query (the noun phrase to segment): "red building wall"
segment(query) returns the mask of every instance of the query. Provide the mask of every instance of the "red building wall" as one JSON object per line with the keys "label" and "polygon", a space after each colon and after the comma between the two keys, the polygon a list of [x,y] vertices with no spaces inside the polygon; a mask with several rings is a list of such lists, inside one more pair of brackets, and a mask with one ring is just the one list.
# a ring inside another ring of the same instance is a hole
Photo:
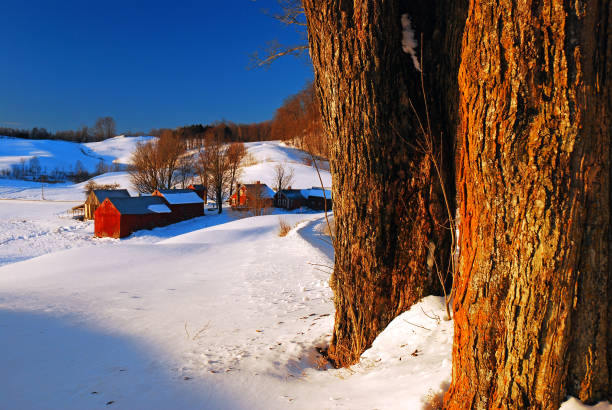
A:
{"label": "red building wall", "polygon": [[137,230],[146,229],[150,229],[167,225],[176,222],[175,218],[172,214],[156,213],[140,215],[123,215],[114,207],[110,201],[105,200],[99,208],[95,212],[94,231],[95,237],[103,237],[122,238],[130,235]]}
{"label": "red building wall", "polygon": [[197,217],[204,215],[204,208],[202,203],[196,203],[192,204],[180,204],[168,205],[171,210],[175,221],[180,221]]}
{"label": "red building wall", "polygon": [[121,237],[121,216],[117,209],[106,199],[96,210],[94,214],[94,233],[96,237],[108,237],[117,238]]}

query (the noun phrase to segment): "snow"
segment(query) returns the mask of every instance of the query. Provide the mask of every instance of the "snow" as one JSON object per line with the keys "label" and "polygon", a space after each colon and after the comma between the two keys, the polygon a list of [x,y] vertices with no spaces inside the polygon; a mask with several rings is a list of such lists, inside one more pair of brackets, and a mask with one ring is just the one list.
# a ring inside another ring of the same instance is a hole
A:
{"label": "snow", "polygon": [[[409,409],[426,408],[431,397],[441,397],[450,384],[453,325],[445,316],[443,298],[429,296],[392,321],[363,355],[359,363],[347,369],[330,369],[316,349],[328,345],[333,327],[334,306],[328,280],[334,253],[322,231],[325,223],[322,213],[289,213],[252,217],[226,209],[221,215],[209,211],[205,216],[152,230],[139,231],[125,239],[94,239],[92,221],[80,222],[68,217],[65,212],[84,198],[82,184],[45,186],[45,197],[56,201],[41,201],[39,184],[0,179],[0,280],[0,351],[0,407],[9,409],[28,408],[74,409],[109,407],[123,409],[143,408],[278,409],[292,408]],[[272,143],[251,143],[249,150],[268,157],[263,173],[282,161],[302,169],[304,182],[310,179],[295,150]],[[591,408],[570,397],[561,409],[568,410]],[[284,237],[277,236],[281,217],[294,228]],[[98,177],[105,181],[128,181],[125,172]],[[612,408],[608,403],[599,403],[597,410]],[[266,180],[253,174],[254,180]]]}
{"label": "snow", "polygon": [[602,401],[595,405],[591,406],[583,404],[581,401],[573,397],[569,397],[560,407],[560,410],[589,410],[587,409],[596,410],[608,410],[612,409],[612,405],[607,401]]}
{"label": "snow", "polygon": [[112,158],[114,163],[127,164],[131,164],[131,157],[138,143],[143,143],[155,138],[151,136],[132,137],[118,136],[104,141],[82,144],[92,151],[101,156]]}
{"label": "snow", "polygon": [[80,161],[85,169],[90,172],[94,172],[101,159],[108,164],[114,163],[129,164],[131,153],[138,142],[145,141],[153,137],[125,137],[121,136],[100,142],[83,144],[56,140],[32,140],[0,136],[0,170],[9,168],[13,165],[19,164],[22,158],[27,161],[35,156],[39,158],[40,166],[50,172],[55,168],[66,171],[73,169],[77,161]]}
{"label": "snow", "polygon": [[420,72],[421,70],[420,65],[418,59],[416,55],[416,50],[418,45],[415,39],[415,34],[412,27],[412,23],[408,14],[401,14],[402,34],[402,50],[411,56],[415,69]]}
{"label": "snow", "polygon": [[153,212],[158,213],[171,213],[171,211],[166,205],[160,204],[158,205],[149,205],[148,208],[150,210]]}
{"label": "snow", "polygon": [[[285,165],[289,168],[293,169],[294,175],[292,184],[292,188],[297,189],[306,189],[315,186],[320,186],[321,184],[313,166],[306,163],[310,160],[310,156],[295,148],[289,147],[284,145],[278,141],[268,141],[264,142],[245,143],[245,146],[249,152],[258,163],[243,168],[243,172],[239,180],[244,183],[254,183],[258,180],[274,189],[274,167],[279,164]],[[324,186],[328,187],[332,186],[332,179],[326,162],[319,164],[321,176]]]}

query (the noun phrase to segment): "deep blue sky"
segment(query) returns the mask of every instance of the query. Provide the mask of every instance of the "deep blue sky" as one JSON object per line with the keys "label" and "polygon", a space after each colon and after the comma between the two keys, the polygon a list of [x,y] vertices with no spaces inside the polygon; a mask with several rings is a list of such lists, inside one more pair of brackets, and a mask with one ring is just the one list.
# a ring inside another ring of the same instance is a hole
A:
{"label": "deep blue sky", "polygon": [[288,57],[279,60],[268,69],[247,70],[250,54],[265,47],[265,43],[276,38],[282,43],[295,44],[301,40],[292,28],[288,28],[260,11],[265,8],[274,10],[277,0],[128,1],[59,0],[55,1],[1,0],[0,5],[0,126],[18,128],[45,127],[50,130],[73,129],[82,125],[92,125],[99,116],[114,116],[119,131],[139,131],[226,119],[237,122],[252,122],[270,119],[285,97],[300,90],[313,73],[307,60]]}

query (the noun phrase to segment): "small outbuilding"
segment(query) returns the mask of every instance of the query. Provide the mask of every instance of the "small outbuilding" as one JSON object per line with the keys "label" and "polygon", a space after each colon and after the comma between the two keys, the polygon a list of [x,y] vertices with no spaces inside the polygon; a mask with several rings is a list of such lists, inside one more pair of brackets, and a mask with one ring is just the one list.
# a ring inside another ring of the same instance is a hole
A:
{"label": "small outbuilding", "polygon": [[176,221],[180,221],[204,215],[204,201],[193,189],[172,189],[168,190],[156,190],[151,195],[163,198],[167,203]]}
{"label": "small outbuilding", "polygon": [[157,227],[164,226],[174,222],[171,210],[163,198],[156,196],[143,196],[141,197],[107,197],[95,211],[94,234],[98,237],[103,237],[122,238],[128,236],[135,231],[142,229],[151,229]]}
{"label": "small outbuilding", "polygon": [[265,184],[263,184],[259,181],[253,184],[240,184],[236,192],[230,197],[230,205],[234,208],[243,208],[247,209],[252,208],[267,208],[272,206],[274,202],[274,196],[275,194],[273,190]]}
{"label": "small outbuilding", "polygon": [[302,190],[302,196],[306,198],[306,205],[310,208],[314,210],[332,210],[332,200],[331,191],[320,187],[313,187],[309,189]]}
{"label": "small outbuilding", "polygon": [[284,189],[277,192],[274,196],[274,206],[278,208],[284,208],[290,210],[296,209],[306,205],[307,200],[302,194],[302,190],[297,189],[293,189],[292,190],[290,186],[288,189]]}
{"label": "small outbuilding", "polygon": [[94,219],[94,214],[96,210],[106,198],[129,198],[130,196],[129,192],[125,189],[103,189],[99,190],[92,190],[87,197],[84,206],[84,219],[89,220]]}

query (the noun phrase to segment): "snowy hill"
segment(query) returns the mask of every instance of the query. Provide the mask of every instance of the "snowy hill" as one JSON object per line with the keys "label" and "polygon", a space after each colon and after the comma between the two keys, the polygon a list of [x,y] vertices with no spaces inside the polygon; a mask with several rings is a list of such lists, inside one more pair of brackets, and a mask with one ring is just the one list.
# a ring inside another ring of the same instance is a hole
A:
{"label": "snowy hill", "polygon": [[[132,151],[138,142],[146,140],[150,137],[124,137],[120,136],[100,142],[87,144],[65,143],[61,141],[33,141],[10,138],[0,138],[0,159],[12,164],[19,163],[20,153],[25,153],[30,157],[37,152],[34,147],[48,147],[48,156],[45,160],[41,157],[41,163],[57,166],[63,164],[70,166],[74,154],[83,160],[83,164],[87,164],[95,169],[99,159],[93,156],[84,156],[90,160],[83,159],[81,148],[104,158],[108,163],[115,162],[128,163]],[[285,146],[278,141],[248,143],[244,145],[256,163],[245,167],[240,178],[242,182],[249,183],[257,181],[273,186],[274,168],[277,164],[285,164],[294,170],[294,180],[292,184],[293,188],[310,188],[321,184],[313,166],[306,165],[307,154],[300,150]],[[24,199],[37,200],[42,199],[41,184],[29,181],[0,179],[0,199]],[[44,194],[47,200],[81,201],[85,184],[60,183],[58,184],[45,184]],[[133,196],[137,193],[132,186],[127,172],[110,172],[93,178],[98,184],[108,184],[117,183],[122,188],[129,189]],[[320,169],[321,177],[325,186],[329,188],[332,184],[331,175],[326,169]],[[15,149],[15,153],[10,151],[11,147]],[[328,164],[322,164],[325,168]]]}
{"label": "snowy hill", "polygon": [[[272,187],[274,178],[274,167],[278,164],[285,164],[294,171],[294,179],[291,187],[298,189],[309,188],[322,185],[312,165],[308,165],[309,155],[298,149],[286,146],[282,143],[278,141],[269,141],[267,142],[258,142],[245,144],[248,151],[258,163],[244,168],[241,180],[246,183],[251,183],[258,180]],[[325,187],[332,187],[331,175],[328,170],[329,166],[325,163],[319,165],[322,180]]]}
{"label": "snowy hill", "polygon": [[93,172],[101,160],[108,164],[114,163],[121,164],[128,164],[130,155],[138,142],[145,141],[153,137],[128,137],[120,136],[100,142],[82,144],[56,140],[31,140],[0,136],[0,170],[9,168],[13,165],[18,165],[22,160],[29,161],[32,157],[37,157],[42,168],[46,168],[47,172],[57,169],[66,171],[74,167],[78,160],[88,172]]}

